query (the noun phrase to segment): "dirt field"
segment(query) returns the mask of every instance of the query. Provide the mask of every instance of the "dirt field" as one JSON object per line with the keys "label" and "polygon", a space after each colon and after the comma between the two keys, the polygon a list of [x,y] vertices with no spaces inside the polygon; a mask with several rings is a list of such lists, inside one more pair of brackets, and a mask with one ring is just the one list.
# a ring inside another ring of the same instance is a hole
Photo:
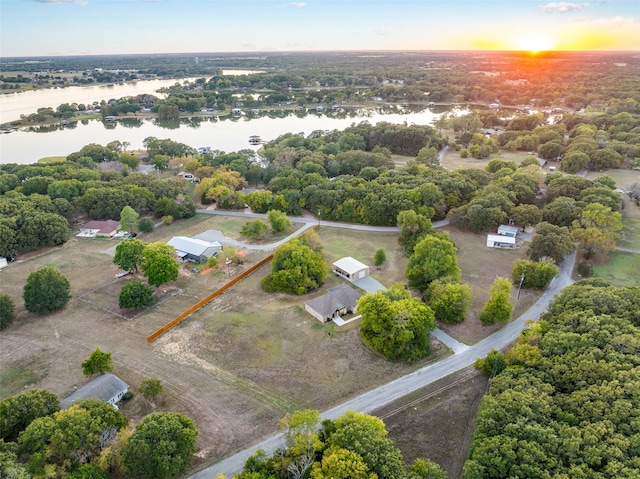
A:
{"label": "dirt field", "polygon": [[437,463],[448,473],[450,478],[460,477],[472,436],[478,404],[487,389],[488,381],[486,377],[471,367],[459,372],[418,391],[373,413],[385,422],[390,437],[401,451],[405,460],[409,464],[420,458],[427,458]]}

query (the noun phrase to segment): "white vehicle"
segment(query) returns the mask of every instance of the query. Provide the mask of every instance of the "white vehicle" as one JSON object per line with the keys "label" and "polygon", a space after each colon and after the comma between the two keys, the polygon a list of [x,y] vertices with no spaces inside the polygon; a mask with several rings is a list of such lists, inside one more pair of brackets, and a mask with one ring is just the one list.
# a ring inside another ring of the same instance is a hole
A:
{"label": "white vehicle", "polygon": [[118,231],[117,233],[113,235],[113,238],[125,238],[128,234],[128,232],[126,231]]}

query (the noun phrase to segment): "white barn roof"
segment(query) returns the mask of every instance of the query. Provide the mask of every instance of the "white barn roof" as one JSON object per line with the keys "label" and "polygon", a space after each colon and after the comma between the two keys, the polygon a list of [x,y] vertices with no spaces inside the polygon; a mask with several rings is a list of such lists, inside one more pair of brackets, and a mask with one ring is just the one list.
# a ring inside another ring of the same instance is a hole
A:
{"label": "white barn roof", "polygon": [[211,248],[213,248],[212,253],[220,250],[222,245],[218,242],[213,242],[213,243],[198,239],[181,236],[174,236],[166,243],[169,245],[174,247],[179,255],[182,256],[189,254],[196,256],[200,256],[206,253]]}
{"label": "white barn roof", "polygon": [[351,275],[355,274],[363,269],[368,268],[368,266],[355,259],[351,257],[344,257],[334,262],[333,266],[342,270]]}

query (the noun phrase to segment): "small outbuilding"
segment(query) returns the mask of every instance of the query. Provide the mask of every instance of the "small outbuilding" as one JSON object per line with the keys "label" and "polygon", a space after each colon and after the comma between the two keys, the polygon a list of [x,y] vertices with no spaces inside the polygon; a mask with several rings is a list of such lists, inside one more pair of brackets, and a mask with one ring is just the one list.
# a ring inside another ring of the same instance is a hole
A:
{"label": "small outbuilding", "polygon": [[354,281],[368,276],[370,272],[370,267],[351,257],[343,257],[332,264],[332,269],[335,274],[353,282]]}
{"label": "small outbuilding", "polygon": [[507,225],[500,225],[497,232],[498,235],[511,237],[516,238],[519,232],[519,228],[515,226]]}
{"label": "small outbuilding", "polygon": [[0,269],[1,269],[5,267],[8,265],[7,260],[5,257],[0,257]]}
{"label": "small outbuilding", "polygon": [[516,249],[516,237],[489,234],[487,237],[487,241],[486,246],[489,247],[507,249]]}
{"label": "small outbuilding", "polygon": [[119,222],[114,220],[97,221],[95,220],[87,223],[80,228],[80,232],[75,236],[80,237],[85,237],[90,238],[103,237],[112,238],[117,233],[120,226]]}
{"label": "small outbuilding", "polygon": [[175,249],[178,256],[181,258],[182,262],[190,261],[198,263],[206,262],[209,257],[217,255],[218,252],[222,250],[222,245],[218,242],[210,242],[198,239],[181,236],[174,236],[166,243]]}
{"label": "small outbuilding", "polygon": [[60,408],[65,409],[73,405],[77,401],[87,399],[97,398],[109,403],[116,409],[118,409],[117,402],[119,402],[127,391],[129,386],[117,376],[113,374],[102,374],[94,379],[84,386],[76,390],[70,395],[61,401]]}
{"label": "small outbuilding", "polygon": [[353,314],[357,312],[357,302],[362,294],[346,284],[343,283],[332,288],[328,289],[326,294],[313,299],[305,303],[305,310],[310,314],[321,322],[326,323],[346,314]]}

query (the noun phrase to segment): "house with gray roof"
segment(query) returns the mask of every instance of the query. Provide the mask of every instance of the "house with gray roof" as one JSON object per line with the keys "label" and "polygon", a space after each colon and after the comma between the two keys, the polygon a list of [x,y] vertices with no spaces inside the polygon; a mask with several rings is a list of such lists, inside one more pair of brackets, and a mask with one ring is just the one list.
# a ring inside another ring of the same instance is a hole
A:
{"label": "house with gray roof", "polygon": [[198,263],[206,262],[209,257],[217,255],[218,252],[222,250],[222,245],[218,242],[210,242],[199,239],[182,236],[174,236],[166,243],[175,249],[177,254],[183,262],[190,261]]}
{"label": "house with gray roof", "polygon": [[73,405],[76,401],[95,398],[100,399],[109,403],[118,410],[117,402],[119,402],[127,391],[129,386],[114,374],[102,374],[94,379],[84,386],[78,389],[61,401],[60,409],[65,409]]}
{"label": "house with gray roof", "polygon": [[305,310],[321,322],[326,323],[346,314],[353,314],[357,312],[357,301],[363,295],[343,282],[342,284],[328,289],[326,294],[310,300],[305,303]]}

